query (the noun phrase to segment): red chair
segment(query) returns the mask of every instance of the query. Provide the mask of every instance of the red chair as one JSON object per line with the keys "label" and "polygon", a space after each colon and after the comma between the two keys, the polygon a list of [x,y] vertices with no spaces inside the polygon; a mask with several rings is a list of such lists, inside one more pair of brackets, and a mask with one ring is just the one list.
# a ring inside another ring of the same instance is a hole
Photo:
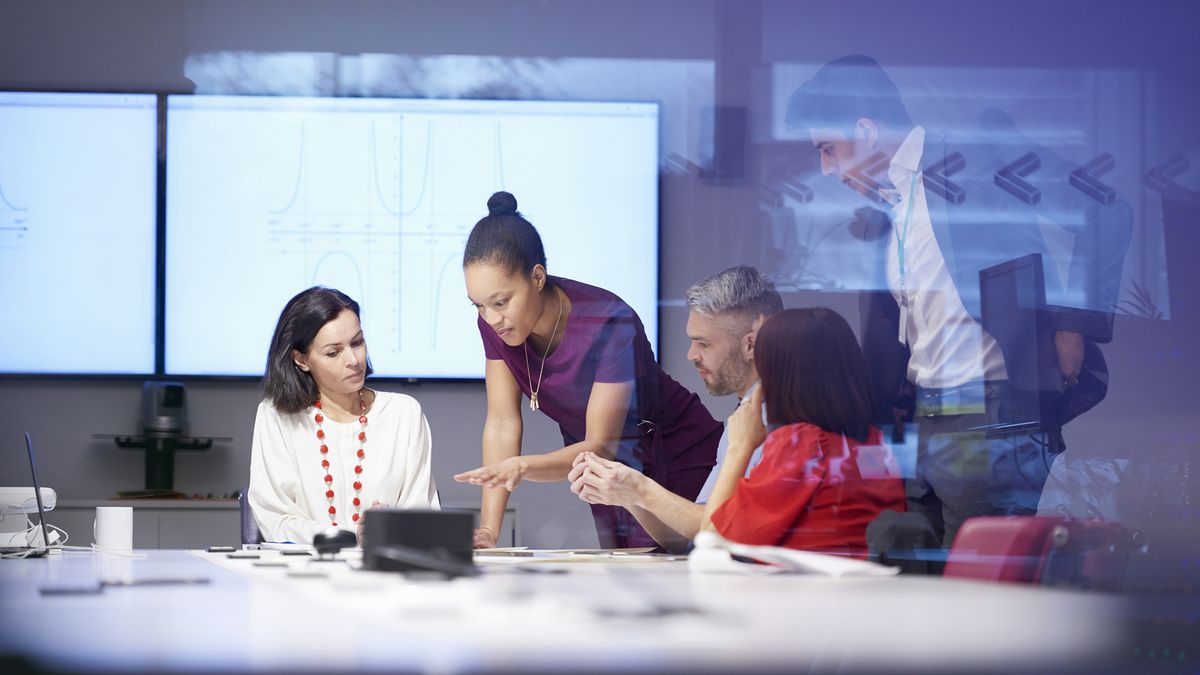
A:
{"label": "red chair", "polygon": [[1055,517],[1021,516],[988,516],[968,519],[955,536],[944,572],[944,576],[1010,582],[1115,590],[1120,588],[1134,536],[1119,524],[1100,521],[1084,521]]}

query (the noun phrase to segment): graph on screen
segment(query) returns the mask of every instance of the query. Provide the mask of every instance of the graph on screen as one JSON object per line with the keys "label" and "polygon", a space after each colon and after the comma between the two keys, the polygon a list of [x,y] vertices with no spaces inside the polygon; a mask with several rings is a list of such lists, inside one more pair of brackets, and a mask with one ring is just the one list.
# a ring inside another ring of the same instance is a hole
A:
{"label": "graph on screen", "polygon": [[139,374],[155,372],[156,158],[157,103],[154,95],[74,93],[0,92],[0,287],[4,292],[7,320],[0,334],[0,372],[38,374]]}
{"label": "graph on screen", "polygon": [[0,246],[10,248],[23,248],[28,236],[29,209],[12,203],[4,194],[3,185],[0,185],[0,223]]}
{"label": "graph on screen", "polygon": [[[364,329],[376,374],[405,377],[480,377],[484,361],[474,313],[465,295],[460,262],[466,238],[492,191],[511,190],[545,240],[551,272],[608,288],[625,299],[641,316],[651,337],[656,330],[657,260],[657,106],[650,104],[215,97],[171,97],[168,102],[166,364],[172,374],[261,375],[271,332],[281,307],[294,293],[316,284],[339,288],[362,304]],[[232,342],[210,340],[213,317],[237,333]]]}

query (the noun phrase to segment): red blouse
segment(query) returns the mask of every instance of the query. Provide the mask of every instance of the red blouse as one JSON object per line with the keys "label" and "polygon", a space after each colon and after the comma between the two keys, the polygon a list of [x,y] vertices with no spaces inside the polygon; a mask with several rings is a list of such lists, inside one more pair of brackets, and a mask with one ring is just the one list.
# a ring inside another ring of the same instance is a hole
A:
{"label": "red blouse", "polygon": [[865,444],[807,423],[782,426],[770,434],[763,445],[762,461],[747,477],[740,479],[733,495],[714,511],[712,521],[718,532],[725,538],[744,544],[781,546],[790,548],[866,552],[866,526],[885,509],[905,511],[905,495],[897,461],[878,430],[873,427]]}

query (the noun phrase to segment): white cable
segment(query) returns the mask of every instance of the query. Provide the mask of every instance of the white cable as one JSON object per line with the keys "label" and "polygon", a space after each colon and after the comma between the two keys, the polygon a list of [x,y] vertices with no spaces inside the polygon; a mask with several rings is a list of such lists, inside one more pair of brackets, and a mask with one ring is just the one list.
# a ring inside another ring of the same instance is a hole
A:
{"label": "white cable", "polygon": [[[0,559],[22,559],[30,556],[43,549],[36,549],[28,545],[30,536],[34,533],[36,528],[26,514],[21,513],[25,520],[26,528],[23,532],[13,532],[12,535],[20,535],[25,540],[27,547],[23,550],[4,553],[0,553]],[[5,517],[0,517],[0,522],[4,521]]]}
{"label": "white cable", "polygon": [[52,524],[47,523],[47,528],[51,530],[55,531],[61,535],[61,540],[52,546],[59,548],[64,548],[69,538],[69,534],[64,529]]}
{"label": "white cable", "polygon": [[94,552],[103,554],[134,559],[144,559],[148,556],[143,553],[136,553],[126,550],[118,550],[101,547],[93,543],[90,548]]}
{"label": "white cable", "polygon": [[[48,532],[52,531],[57,533],[62,537],[60,541],[54,543],[43,542],[44,546],[37,548],[31,546],[25,550],[8,553],[0,553],[0,559],[23,559],[43,550],[49,552],[54,550],[61,551],[67,551],[90,552],[133,559],[146,559],[146,554],[123,550],[118,550],[101,547],[93,543],[89,546],[68,546],[69,534],[62,528],[47,522],[45,525]],[[27,526],[25,531],[12,534],[23,534],[27,543],[31,536],[37,537],[40,532],[40,525],[34,525],[27,514],[23,514]],[[0,515],[0,524],[4,521],[7,515]]]}
{"label": "white cable", "polygon": [[134,553],[130,551],[117,550],[100,547],[94,543],[87,546],[70,546],[66,545],[69,538],[68,533],[63,529],[48,523],[49,527],[61,533],[63,537],[62,541],[53,547],[65,551],[71,551],[101,553],[119,557],[125,557],[133,559],[144,559],[148,556],[142,553]]}

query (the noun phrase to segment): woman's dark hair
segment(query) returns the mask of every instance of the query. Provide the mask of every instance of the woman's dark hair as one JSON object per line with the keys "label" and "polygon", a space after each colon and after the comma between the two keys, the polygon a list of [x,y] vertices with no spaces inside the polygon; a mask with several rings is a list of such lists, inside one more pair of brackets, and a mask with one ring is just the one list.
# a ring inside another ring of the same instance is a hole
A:
{"label": "woman's dark hair", "polygon": [[755,366],[759,375],[769,423],[776,424],[812,423],[829,432],[840,433],[860,441],[867,440],[872,418],[868,367],[851,329],[843,317],[827,307],[786,310],[768,319],[758,331],[754,351]]}
{"label": "woman's dark hair", "polygon": [[[322,327],[335,319],[346,309],[360,317],[359,304],[338,290],[322,287],[313,287],[301,292],[288,301],[280,315],[270,346],[266,370],[263,380],[264,397],[281,413],[300,412],[319,398],[319,390],[311,375],[296,365],[292,350],[306,353]],[[365,374],[370,375],[373,371],[368,359]]]}
{"label": "woman's dark hair", "polygon": [[466,243],[463,259],[463,267],[479,262],[499,266],[510,274],[515,272],[530,273],[536,265],[546,266],[546,258],[541,238],[532,224],[523,217],[517,209],[517,200],[511,193],[501,191],[493,194],[487,202],[488,215],[478,221],[473,228]]}

